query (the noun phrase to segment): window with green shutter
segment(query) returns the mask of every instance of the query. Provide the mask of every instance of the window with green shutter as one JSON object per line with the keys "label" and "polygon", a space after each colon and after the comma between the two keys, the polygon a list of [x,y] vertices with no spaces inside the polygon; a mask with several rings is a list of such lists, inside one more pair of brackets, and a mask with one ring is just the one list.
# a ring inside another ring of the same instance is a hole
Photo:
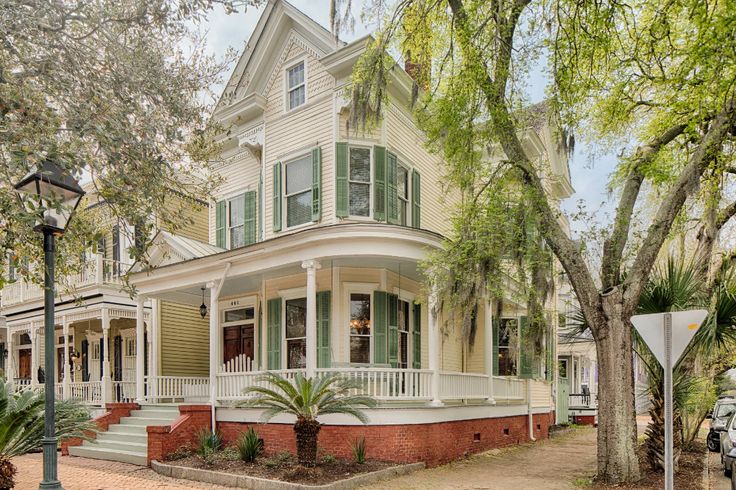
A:
{"label": "window with green shutter", "polygon": [[388,325],[388,361],[393,369],[400,367],[399,358],[399,303],[398,296],[394,294],[387,294],[388,313],[388,317],[387,321]]}
{"label": "window with green shutter", "polygon": [[280,231],[282,227],[282,186],[281,182],[282,172],[282,165],[280,161],[273,165],[272,194],[272,227],[274,232]]}
{"label": "window with green shutter", "polygon": [[519,319],[519,353],[520,363],[519,376],[520,378],[529,379],[534,377],[535,352],[533,347],[530,342],[528,317],[522,315]]}
{"label": "window with green shutter", "polygon": [[421,369],[421,304],[413,304],[413,319],[412,342],[413,342],[412,349],[412,367],[415,369]]}
{"label": "window with green shutter", "polygon": [[388,326],[388,294],[383,291],[374,291],[374,316],[373,341],[374,364],[386,364],[388,361],[387,344]]}
{"label": "window with green shutter", "polygon": [[282,336],[281,331],[282,301],[281,297],[268,300],[267,341],[267,347],[268,369],[273,370],[281,369],[281,354]]}
{"label": "window with green shutter", "polygon": [[216,203],[216,246],[222,248],[227,248],[226,237],[226,208],[227,204],[224,200]]}
{"label": "window with green shutter", "polygon": [[311,151],[312,163],[312,221],[317,223],[321,218],[321,149],[318,146]]}
{"label": "window with green shutter", "polygon": [[340,218],[348,217],[348,147],[347,143],[336,143],[335,153],[336,157],[336,216]]}
{"label": "window with green shutter", "polygon": [[390,152],[387,154],[386,175],[386,218],[388,223],[398,224],[399,222],[398,181],[398,163],[396,155]]}
{"label": "window with green shutter", "polygon": [[330,337],[330,319],[331,297],[331,291],[322,291],[317,293],[316,301],[317,305],[316,318],[317,316],[317,368],[329,368],[331,364]]}
{"label": "window with green shutter", "polygon": [[421,180],[419,172],[413,169],[412,174],[412,228],[421,228]]}
{"label": "window with green shutter", "polygon": [[244,194],[244,240],[243,245],[249,245],[255,243],[257,240],[257,191],[249,191]]}
{"label": "window with green shutter", "polygon": [[374,159],[374,183],[373,219],[383,222],[386,218],[386,198],[387,194],[386,185],[387,174],[386,163],[386,151],[385,147],[379,146],[374,146],[373,151]]}

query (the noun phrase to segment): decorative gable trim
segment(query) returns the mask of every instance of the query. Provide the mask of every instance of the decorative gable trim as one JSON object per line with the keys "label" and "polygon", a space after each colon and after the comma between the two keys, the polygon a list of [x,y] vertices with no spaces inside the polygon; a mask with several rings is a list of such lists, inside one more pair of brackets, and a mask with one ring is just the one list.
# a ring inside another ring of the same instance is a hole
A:
{"label": "decorative gable trim", "polygon": [[289,35],[282,46],[281,53],[261,94],[265,97],[268,95],[274,84],[278,80],[280,80],[283,75],[284,64],[288,61],[288,55],[293,45],[295,45],[310,56],[316,59],[321,58],[316,48],[314,47],[293,30],[290,30]]}

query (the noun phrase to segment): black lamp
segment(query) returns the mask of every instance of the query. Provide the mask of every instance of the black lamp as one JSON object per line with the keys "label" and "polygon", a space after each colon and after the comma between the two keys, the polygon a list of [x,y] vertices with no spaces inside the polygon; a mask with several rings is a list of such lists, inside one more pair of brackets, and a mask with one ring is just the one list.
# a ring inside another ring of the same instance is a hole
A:
{"label": "black lamp", "polygon": [[203,319],[205,318],[207,314],[207,310],[208,310],[204,300],[204,295],[205,287],[201,287],[202,295],[202,303],[199,308],[200,314]]}

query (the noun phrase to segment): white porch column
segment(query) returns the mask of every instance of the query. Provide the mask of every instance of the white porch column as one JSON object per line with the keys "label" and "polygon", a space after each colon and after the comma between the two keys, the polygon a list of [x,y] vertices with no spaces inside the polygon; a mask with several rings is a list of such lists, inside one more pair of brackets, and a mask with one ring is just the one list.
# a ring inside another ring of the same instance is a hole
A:
{"label": "white porch column", "polygon": [[428,323],[429,337],[428,341],[429,347],[429,368],[432,372],[431,392],[432,400],[429,405],[436,406],[442,406],[443,404],[440,398],[440,371],[439,367],[440,361],[440,336],[439,327],[437,319],[437,313],[436,296],[433,292],[429,297],[428,306]]}
{"label": "white porch column", "polygon": [[31,386],[35,388],[38,383],[38,372],[39,366],[38,353],[40,341],[39,343],[37,335],[38,328],[32,325],[29,332],[31,341]]}
{"label": "white porch column", "polygon": [[13,383],[15,376],[15,349],[13,343],[14,333],[7,327],[7,346],[6,346],[8,354],[6,360],[5,367],[6,377],[7,381]]}
{"label": "white porch column", "polygon": [[210,384],[210,401],[213,413],[217,398],[217,378],[216,376],[220,362],[221,357],[219,353],[220,338],[219,331],[219,287],[214,283],[208,283],[207,287],[210,291],[209,320],[209,358],[210,362],[209,366]]}
{"label": "white porch column", "polygon": [[62,329],[64,340],[64,353],[62,357],[63,367],[62,365],[63,373],[62,396],[65,401],[69,398],[71,372],[69,362],[69,326],[66,320],[66,317],[62,317]]}
{"label": "white porch column", "polygon": [[[151,380],[156,380],[159,374],[159,351],[160,333],[159,316],[160,300],[156,299],[151,299],[151,306],[152,308],[150,321],[151,327],[149,330],[149,340],[151,343],[151,354],[149,358],[149,376]],[[157,396],[157,382],[154,381],[149,384],[153,397]]]}
{"label": "white porch column", "polygon": [[317,318],[316,311],[317,305],[316,296],[317,292],[316,275],[316,270],[321,267],[320,262],[313,260],[302,261],[302,267],[307,271],[307,284],[306,299],[307,303],[306,320],[306,377],[310,378],[316,376],[317,360]]}
{"label": "white porch column", "polygon": [[139,295],[137,299],[136,316],[136,401],[139,403],[145,402],[145,385],[144,370],[145,342],[144,333],[145,329],[144,318],[144,310],[146,298]]}
{"label": "white porch column", "polygon": [[493,404],[495,404],[493,383],[493,368],[495,360],[493,354],[494,353],[493,346],[493,303],[491,298],[486,298],[484,307],[485,311],[484,340],[485,366],[485,370],[488,377],[488,401]]}
{"label": "white porch column", "polygon": [[111,351],[109,340],[110,321],[108,308],[102,308],[102,316],[101,321],[103,337],[102,341],[104,346],[103,353],[103,359],[101,359],[103,370],[103,374],[101,382],[102,390],[102,397],[103,403],[109,403],[113,401],[113,395],[111,375],[110,357]]}

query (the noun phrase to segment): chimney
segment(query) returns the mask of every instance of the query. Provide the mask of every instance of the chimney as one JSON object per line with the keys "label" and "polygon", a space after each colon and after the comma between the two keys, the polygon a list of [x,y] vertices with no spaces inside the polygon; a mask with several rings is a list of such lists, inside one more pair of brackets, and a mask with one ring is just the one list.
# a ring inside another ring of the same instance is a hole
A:
{"label": "chimney", "polygon": [[405,61],[404,68],[406,72],[415,82],[421,89],[426,90],[429,85],[429,77],[423,63],[414,62],[411,53],[408,49],[405,56]]}

